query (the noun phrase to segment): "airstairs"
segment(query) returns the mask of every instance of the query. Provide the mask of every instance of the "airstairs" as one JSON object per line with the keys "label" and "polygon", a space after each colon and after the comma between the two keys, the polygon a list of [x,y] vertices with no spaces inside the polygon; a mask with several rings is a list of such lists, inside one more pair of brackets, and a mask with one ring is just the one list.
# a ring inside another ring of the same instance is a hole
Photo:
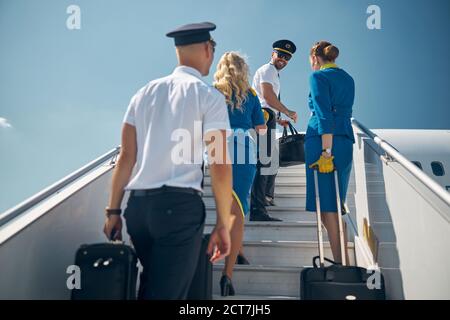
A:
{"label": "airstairs", "polygon": [[[316,216],[313,212],[305,212],[306,181],[304,165],[285,168],[280,168],[276,179],[275,196],[276,207],[268,207],[269,214],[282,219],[282,222],[259,222],[245,221],[244,242],[244,252],[251,265],[236,265],[232,281],[237,295],[228,297],[228,299],[299,299],[300,273],[303,267],[312,265],[312,258],[318,254],[316,223]],[[207,211],[205,231],[210,231],[214,225],[216,213],[210,183],[210,178],[206,175],[205,184],[205,194],[204,199]],[[219,283],[222,272],[223,264],[216,264],[214,268],[213,286],[214,298],[221,300]],[[349,245],[351,263],[355,263],[353,242]],[[325,255],[332,259],[332,256],[328,241],[325,245]],[[354,186],[349,188],[350,203],[354,205],[352,198]]]}
{"label": "airstairs", "polygon": [[[447,269],[450,264],[450,194],[389,144],[353,118],[352,122],[355,131],[354,160],[347,198],[350,213],[348,222],[355,226],[356,232],[349,234],[351,263],[367,268],[380,269],[385,278],[387,299],[450,299],[450,274]],[[112,172],[120,148],[116,148],[0,215],[0,299],[69,299],[70,293],[67,282],[76,249],[83,243],[105,242],[102,230],[104,219],[103,210],[108,201]],[[242,299],[299,299],[300,273],[303,267],[312,265],[311,258],[317,254],[315,215],[305,211],[305,172],[304,165],[280,169],[276,182],[275,198],[276,206],[268,208],[271,215],[281,218],[282,222],[245,222],[244,251],[251,265],[236,265],[233,280],[237,295],[229,298]],[[215,211],[210,185],[210,177],[206,175],[204,200],[207,210],[205,232],[209,232],[214,225]],[[214,267],[213,298],[221,300],[219,282],[223,266],[217,263]],[[325,251],[327,257],[332,257],[328,244]],[[126,196],[121,207],[126,206]]]}

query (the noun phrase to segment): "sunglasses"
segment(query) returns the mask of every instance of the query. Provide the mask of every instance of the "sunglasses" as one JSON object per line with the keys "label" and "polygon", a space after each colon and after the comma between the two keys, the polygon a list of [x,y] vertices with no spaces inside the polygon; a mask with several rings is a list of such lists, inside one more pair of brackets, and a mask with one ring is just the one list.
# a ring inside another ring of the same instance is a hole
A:
{"label": "sunglasses", "polygon": [[286,61],[289,61],[290,60],[292,56],[290,54],[284,53],[278,51],[274,51],[277,53],[277,57]]}
{"label": "sunglasses", "polygon": [[213,53],[215,53],[216,42],[215,41],[211,39],[210,41],[209,39],[209,42],[211,45]]}

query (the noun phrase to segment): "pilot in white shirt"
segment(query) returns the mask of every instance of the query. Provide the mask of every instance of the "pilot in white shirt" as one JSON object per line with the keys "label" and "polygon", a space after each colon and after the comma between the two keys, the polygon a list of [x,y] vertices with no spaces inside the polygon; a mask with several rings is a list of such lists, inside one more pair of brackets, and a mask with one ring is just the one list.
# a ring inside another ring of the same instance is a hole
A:
{"label": "pilot in white shirt", "polygon": [[[203,177],[202,167],[203,155],[203,137],[208,131],[221,129],[226,131],[230,128],[227,110],[224,97],[217,89],[204,83],[198,70],[187,66],[178,66],[171,75],[152,81],[136,93],[136,95],[132,98],[125,116],[124,122],[136,127],[137,141],[138,148],[136,173],[127,186],[125,190],[148,189],[157,188],[165,185],[179,187],[192,188],[201,191],[201,184]],[[184,152],[176,152],[182,148]],[[183,133],[187,134],[189,141]],[[171,161],[160,161],[166,159]]]}
{"label": "pilot in white shirt", "polygon": [[253,79],[252,86],[256,92],[261,104],[261,108],[267,108],[272,110],[276,115],[279,111],[271,106],[266,100],[264,96],[261,84],[266,83],[271,84],[273,92],[277,98],[279,98],[280,90],[280,82],[279,71],[272,62],[262,65],[256,72]]}
{"label": "pilot in white shirt", "polygon": [[230,253],[230,240],[232,189],[232,171],[226,148],[226,131],[230,128],[226,103],[221,93],[200,79],[208,74],[214,57],[215,43],[209,32],[217,27],[211,23],[184,25],[166,35],[174,38],[179,65],[171,75],[150,82],[133,96],[124,118],[121,153],[113,175],[111,191],[104,231],[108,238],[120,240],[122,224],[120,207],[125,190],[131,190],[125,213],[127,230],[143,268],[141,276],[138,299],[194,299],[211,297],[192,297],[188,295],[199,257],[205,253],[200,251],[203,239],[205,208],[201,195],[203,149],[205,142],[209,151],[211,182],[216,203],[217,221],[209,239],[208,250],[213,262],[222,259]]}
{"label": "pilot in white shirt", "polygon": [[[274,151],[276,124],[287,125],[287,120],[280,120],[280,113],[285,114],[295,122],[297,121],[297,113],[287,108],[280,100],[280,85],[279,72],[286,67],[296,50],[295,44],[289,40],[278,40],[272,44],[273,49],[270,62],[264,65],[257,70],[253,79],[252,85],[256,92],[267,118],[266,124],[268,128],[267,135],[263,136],[259,136],[259,142],[263,139],[267,139],[266,159],[272,160],[272,154],[275,155]],[[274,193],[276,173],[276,165],[272,167],[272,161],[265,163],[261,162],[262,143],[259,143],[259,156],[257,167],[257,172],[254,180],[251,197],[250,221],[281,221],[281,219],[270,216],[267,211],[266,205],[274,206]],[[261,168],[272,168],[268,172],[262,172]]]}

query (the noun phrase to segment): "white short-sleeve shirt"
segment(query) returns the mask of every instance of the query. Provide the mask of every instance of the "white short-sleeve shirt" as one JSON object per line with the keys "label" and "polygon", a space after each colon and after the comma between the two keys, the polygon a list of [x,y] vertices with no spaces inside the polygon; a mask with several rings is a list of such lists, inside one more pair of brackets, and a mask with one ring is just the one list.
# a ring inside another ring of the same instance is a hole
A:
{"label": "white short-sleeve shirt", "polygon": [[126,187],[126,190],[148,189],[157,188],[165,185],[179,187],[190,187],[201,191],[201,183],[203,176],[201,168],[203,159],[204,149],[203,135],[207,132],[213,130],[230,130],[228,112],[224,96],[217,90],[202,81],[200,72],[193,68],[185,66],[178,66],[171,75],[150,82],[136,93],[131,100],[123,121],[135,127],[137,136],[137,161],[134,175]]}
{"label": "white short-sleeve shirt", "polygon": [[270,106],[263,97],[261,83],[267,83],[271,84],[275,94],[278,98],[280,90],[280,82],[279,75],[278,71],[273,64],[267,63],[259,68],[256,72],[254,76],[252,86],[256,92],[261,104],[262,108],[269,108],[276,113],[279,111]]}

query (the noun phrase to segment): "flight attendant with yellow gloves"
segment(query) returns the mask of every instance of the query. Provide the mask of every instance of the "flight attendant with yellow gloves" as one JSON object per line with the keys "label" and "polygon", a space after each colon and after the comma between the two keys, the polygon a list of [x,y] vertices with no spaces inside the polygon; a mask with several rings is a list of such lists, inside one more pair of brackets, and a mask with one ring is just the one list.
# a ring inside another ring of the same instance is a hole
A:
{"label": "flight attendant with yellow gloves", "polygon": [[[306,134],[305,147],[307,188],[306,211],[316,211],[315,194],[313,168],[317,168],[319,172],[318,177],[322,221],[328,234],[334,259],[337,262],[342,262],[339,239],[336,195],[333,169],[338,171],[340,198],[345,202],[352,164],[352,158],[354,138],[351,122],[352,110],[355,92],[354,80],[348,73],[336,65],[335,61],[339,54],[338,48],[325,41],[320,41],[313,46],[310,52],[310,60],[311,66],[314,71],[310,78],[310,85],[309,106],[311,113]],[[346,253],[347,251],[347,237],[345,236]],[[348,262],[348,252],[346,258]]]}

